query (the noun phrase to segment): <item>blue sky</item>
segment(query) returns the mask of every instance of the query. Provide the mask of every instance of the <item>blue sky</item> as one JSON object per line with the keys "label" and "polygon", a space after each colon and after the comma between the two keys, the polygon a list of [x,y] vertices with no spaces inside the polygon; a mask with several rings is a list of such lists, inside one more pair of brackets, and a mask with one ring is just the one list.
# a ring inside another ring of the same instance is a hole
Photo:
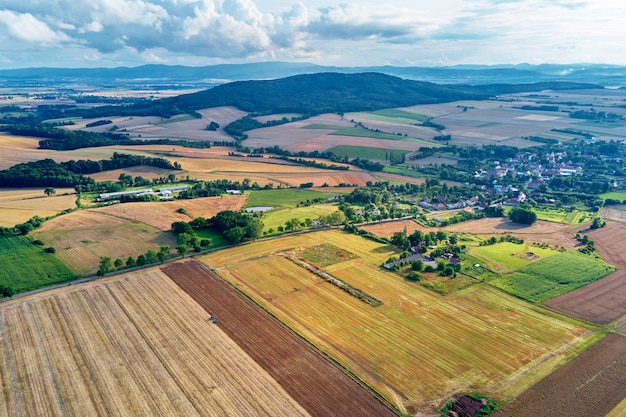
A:
{"label": "blue sky", "polygon": [[31,67],[98,67],[135,66],[150,63],[191,66],[266,61],[310,62],[325,65],[352,66],[393,65],[400,66],[433,66],[462,64],[573,63],[597,63],[626,65],[626,2],[619,0],[427,0],[334,1],[327,0],[3,0],[0,5],[0,69]]}

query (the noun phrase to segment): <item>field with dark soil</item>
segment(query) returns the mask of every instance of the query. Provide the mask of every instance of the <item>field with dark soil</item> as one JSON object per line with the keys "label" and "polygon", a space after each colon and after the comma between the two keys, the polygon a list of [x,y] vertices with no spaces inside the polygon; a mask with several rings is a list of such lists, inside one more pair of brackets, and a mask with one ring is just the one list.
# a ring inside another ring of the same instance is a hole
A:
{"label": "field with dark soil", "polygon": [[600,342],[551,374],[529,389],[495,413],[493,417],[579,417],[604,416],[612,410],[626,395],[626,337],[615,334],[609,334]]}
{"label": "field with dark soil", "polygon": [[332,416],[397,416],[394,412],[382,403],[371,393],[327,359],[315,351],[312,347],[255,305],[203,265],[193,260],[164,267],[163,271],[210,314],[214,314],[219,321],[219,327],[278,382],[286,392],[313,416],[327,417]]}
{"label": "field with dark soil", "polygon": [[589,232],[589,236],[595,243],[596,248],[602,259],[618,268],[616,271],[604,278],[569,293],[559,296],[547,301],[545,305],[560,311],[566,314],[581,318],[592,322],[606,324],[626,313],[626,252],[624,251],[623,240],[626,235],[626,224],[617,222],[609,222],[606,227]]}

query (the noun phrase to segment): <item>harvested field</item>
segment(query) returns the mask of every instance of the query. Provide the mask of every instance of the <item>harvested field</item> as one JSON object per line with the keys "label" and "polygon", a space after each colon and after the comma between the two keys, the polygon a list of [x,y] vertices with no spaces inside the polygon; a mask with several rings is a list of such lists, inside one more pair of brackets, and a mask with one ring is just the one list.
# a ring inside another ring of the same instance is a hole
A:
{"label": "harvested field", "polygon": [[0,381],[5,389],[0,392],[0,414],[20,416],[62,415],[67,416],[244,416],[305,416],[309,415],[268,374],[247,355],[217,326],[206,321],[207,313],[157,268],[153,268],[95,282],[50,291],[0,305],[0,370]]}
{"label": "harvested field", "polygon": [[311,416],[396,416],[393,412],[363,387],[315,350],[309,345],[256,306],[200,263],[193,261],[177,263],[162,269],[165,273],[205,309],[218,317],[220,321],[219,327],[245,352],[282,386],[291,397],[304,407]]}
{"label": "harvested field", "polygon": [[575,417],[604,416],[616,407],[626,396],[626,337],[615,334],[610,334],[601,341],[533,386],[494,414],[494,417]]}
{"label": "harvested field", "polygon": [[[587,342],[589,333],[584,328],[538,306],[533,306],[489,286],[479,284],[445,297],[440,296],[379,267],[388,257],[397,254],[393,248],[359,237],[333,230],[304,234],[250,244],[201,256],[200,260],[213,268],[223,277],[316,346],[336,359],[402,410],[431,412],[457,391],[470,389],[508,400],[553,370],[558,363],[574,354]],[[359,257],[322,267],[323,271],[382,302],[378,307],[371,306],[284,258],[279,252],[316,247],[325,242]]]}
{"label": "harvested field", "polygon": [[[170,230],[172,222],[181,221],[189,221],[197,217],[202,217],[209,218],[215,216],[218,212],[226,210],[238,211],[242,208],[248,197],[240,196],[224,196],[222,197],[209,197],[185,200],[181,200],[162,202],[132,202],[119,204],[93,209],[85,210],[89,212],[99,213],[143,223],[157,228],[163,230]],[[186,209],[190,216],[176,212],[180,208]]]}
{"label": "harvested field", "polygon": [[570,250],[580,245],[574,237],[572,231],[580,229],[580,225],[574,226],[543,221],[538,221],[530,226],[523,225],[512,222],[506,218],[484,218],[480,219],[464,222],[444,227],[443,230],[451,232],[472,233],[478,235],[497,235],[509,233],[522,238],[529,243],[535,242],[540,243],[544,243],[555,246],[562,246]]}
{"label": "harvested field", "polygon": [[134,166],[136,167],[131,167],[97,173],[88,175],[90,177],[99,182],[106,181],[117,181],[122,173],[135,177],[140,176],[146,179],[150,179],[162,177],[166,177],[172,173],[176,176],[180,172],[176,170],[171,170],[149,166]]}
{"label": "harvested field", "polygon": [[5,188],[0,190],[0,226],[8,227],[12,227],[17,224],[22,223],[35,216],[46,217],[53,216],[63,210],[76,207],[75,203],[76,199],[75,190],[68,188],[56,189],[56,195],[50,196],[44,195],[43,188],[36,188],[14,189]]}
{"label": "harvested field", "polygon": [[592,231],[587,235],[595,242],[595,246],[602,259],[618,268],[615,272],[602,279],[576,290],[544,302],[547,306],[573,316],[597,323],[608,323],[626,313],[626,253],[624,249],[624,238],[626,234],[626,223],[609,222],[605,227]]}
{"label": "harvested field", "polygon": [[113,260],[120,258],[125,261],[129,256],[136,257],[150,250],[158,251],[161,246],[166,245],[172,247],[176,247],[176,241],[174,236],[153,226],[139,223],[93,210],[82,210],[53,219],[47,222],[39,229],[31,234],[34,238],[42,240],[45,244],[56,248],[56,255],[79,275],[87,275],[95,272],[99,263],[100,257],[109,257]]}
{"label": "harvested field", "polygon": [[612,205],[603,207],[601,215],[602,217],[608,220],[612,220],[622,222],[626,222],[626,205],[622,204],[618,205]]}
{"label": "harvested field", "polygon": [[435,229],[430,229],[420,225],[412,220],[399,220],[397,221],[382,222],[373,224],[369,224],[361,227],[362,229],[379,236],[384,237],[390,237],[397,232],[401,232],[406,229],[407,234],[411,234],[416,230],[427,232],[433,231]]}

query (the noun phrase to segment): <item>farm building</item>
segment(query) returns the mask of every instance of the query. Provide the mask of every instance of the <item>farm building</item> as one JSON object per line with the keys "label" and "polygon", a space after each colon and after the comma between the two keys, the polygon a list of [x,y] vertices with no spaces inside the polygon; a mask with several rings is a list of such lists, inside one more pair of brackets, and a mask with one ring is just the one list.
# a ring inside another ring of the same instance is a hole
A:
{"label": "farm building", "polygon": [[135,196],[144,195],[150,195],[154,194],[153,189],[141,189],[139,190],[125,191],[121,192],[103,193],[99,194],[97,201],[106,201],[116,199],[122,196],[127,195],[125,196],[131,195]]}

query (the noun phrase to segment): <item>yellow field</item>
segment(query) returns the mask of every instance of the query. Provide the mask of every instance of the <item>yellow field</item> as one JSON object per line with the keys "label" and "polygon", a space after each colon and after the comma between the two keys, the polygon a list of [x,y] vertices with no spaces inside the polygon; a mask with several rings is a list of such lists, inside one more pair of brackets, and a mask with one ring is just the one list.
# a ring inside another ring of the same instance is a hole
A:
{"label": "yellow field", "polygon": [[73,189],[69,188],[56,189],[56,195],[47,197],[43,192],[43,188],[28,188],[16,189],[2,188],[0,191],[0,226],[5,227],[12,227],[18,224],[22,223],[35,216],[46,217],[55,215],[60,211],[75,207],[76,196]]}
{"label": "yellow field", "polygon": [[42,139],[32,137],[20,136],[8,134],[0,134],[0,149],[37,149],[39,142]]}
{"label": "yellow field", "polygon": [[150,225],[140,223],[93,210],[81,210],[48,221],[39,229],[33,233],[33,238],[42,240],[45,244],[56,248],[56,254],[74,271],[80,275],[94,274],[98,266],[100,257],[109,257],[113,260],[120,258],[125,261],[129,256],[136,257],[150,250],[158,251],[161,245],[167,245],[173,248],[177,245],[174,236]]}
{"label": "yellow field", "polygon": [[207,313],[158,269],[148,269],[109,279],[51,291],[0,305],[0,381],[4,388],[0,393],[0,416],[36,416],[53,415],[76,416],[235,416],[304,416],[308,415],[279,385],[215,325],[206,321]]}
{"label": "yellow field", "polygon": [[[261,242],[214,253],[199,258],[306,338],[346,366],[400,408],[410,405],[427,408],[431,404],[439,404],[455,392],[470,390],[483,392],[507,401],[550,372],[565,358],[575,354],[588,339],[589,332],[581,326],[565,320],[539,307],[525,303],[488,286],[476,285],[452,296],[442,297],[379,267],[382,262],[394,253],[389,248],[362,238],[337,231],[326,231]],[[379,307],[372,307],[310,273],[276,253],[284,249],[315,246],[321,243],[331,243],[360,257],[323,268],[327,272],[384,303]]]}
{"label": "yellow field", "polygon": [[604,417],[622,417],[626,416],[626,398],[623,400],[608,414]]}
{"label": "yellow field", "polygon": [[[184,221],[188,222],[194,218],[198,217],[211,218],[221,211],[228,210],[238,211],[242,208],[248,197],[240,196],[224,196],[222,197],[211,197],[183,200],[179,200],[163,202],[132,202],[113,205],[95,209],[90,209],[89,212],[104,214],[143,223],[157,228],[163,230],[170,230],[173,222],[180,221]],[[190,216],[176,212],[180,208],[186,209]]]}

